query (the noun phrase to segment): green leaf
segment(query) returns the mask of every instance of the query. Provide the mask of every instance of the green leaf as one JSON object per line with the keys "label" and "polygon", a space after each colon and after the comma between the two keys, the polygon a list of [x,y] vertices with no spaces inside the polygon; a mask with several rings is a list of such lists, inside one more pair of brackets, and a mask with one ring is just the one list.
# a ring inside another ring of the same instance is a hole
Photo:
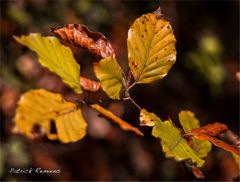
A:
{"label": "green leaf", "polygon": [[[200,127],[200,123],[198,119],[195,117],[194,113],[193,113],[189,111],[181,111],[179,114],[179,120],[182,126],[184,131],[187,133],[191,132],[192,130]],[[206,157],[209,151],[210,152],[212,148],[212,143],[206,140],[202,141],[196,139],[192,137],[191,140],[190,144],[191,142],[192,147],[200,158]]]}
{"label": "green leaf", "polygon": [[21,44],[36,52],[37,53],[39,57],[39,61],[42,65],[58,75],[62,78],[63,82],[70,86],[77,93],[81,93],[82,91],[79,83],[80,73],[80,67],[78,63],[76,61],[72,53],[71,49],[62,45],[57,38],[53,37],[44,37],[40,34],[38,34],[34,33],[27,36],[23,36],[19,37],[14,36],[15,40],[19,42]]}
{"label": "green leaf", "polygon": [[[21,96],[16,112],[14,119],[16,125],[14,131],[25,134],[29,138],[35,138],[34,127],[38,125],[41,127],[41,134],[47,134],[48,138],[53,140],[58,138],[62,143],[74,142],[84,137],[86,133],[86,129],[87,125],[83,117],[80,109],[78,109],[76,105],[70,102],[65,101],[61,95],[52,93],[47,91],[43,89],[33,90],[29,91]],[[53,123],[56,127],[56,132],[52,132],[52,127]]]}
{"label": "green leaf", "polygon": [[123,72],[116,59],[112,57],[101,59],[99,63],[94,63],[94,69],[96,76],[100,81],[101,85],[102,88],[111,99],[120,99],[120,95],[123,85],[124,81],[123,76]]}
{"label": "green leaf", "polygon": [[160,79],[167,75],[168,72],[176,60],[176,51],[175,46],[176,40],[173,33],[173,30],[169,22],[162,18],[158,19],[154,13],[149,13],[144,15],[137,19],[130,28],[128,32],[128,37],[127,41],[128,49],[128,63],[137,83],[149,83],[156,80]]}
{"label": "green leaf", "polygon": [[173,124],[170,120],[168,121],[163,121],[153,113],[150,113],[145,110],[145,111],[140,113],[145,115],[155,123],[152,131],[152,135],[156,137],[161,139],[161,142],[162,148],[165,153],[166,157],[174,157],[176,161],[180,161],[189,159],[194,163],[196,162],[198,167],[201,167],[204,163],[204,161],[198,157],[194,150],[189,146],[187,142],[183,137],[180,132]]}

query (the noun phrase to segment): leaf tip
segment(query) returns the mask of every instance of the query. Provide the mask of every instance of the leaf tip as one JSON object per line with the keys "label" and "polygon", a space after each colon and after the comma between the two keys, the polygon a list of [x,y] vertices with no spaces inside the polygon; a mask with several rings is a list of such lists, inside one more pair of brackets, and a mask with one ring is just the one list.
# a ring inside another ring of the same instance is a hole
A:
{"label": "leaf tip", "polygon": [[158,9],[153,12],[156,16],[157,19],[160,19],[164,17],[164,16],[161,11],[161,7],[159,5]]}

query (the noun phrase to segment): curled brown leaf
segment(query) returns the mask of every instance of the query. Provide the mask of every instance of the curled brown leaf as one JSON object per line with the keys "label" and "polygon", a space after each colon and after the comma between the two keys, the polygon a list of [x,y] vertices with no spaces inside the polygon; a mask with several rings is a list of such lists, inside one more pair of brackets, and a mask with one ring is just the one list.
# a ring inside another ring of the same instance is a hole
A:
{"label": "curled brown leaf", "polygon": [[85,77],[82,77],[81,75],[80,80],[80,84],[82,88],[88,91],[95,92],[99,90],[100,86],[101,86],[99,82],[89,79]]}
{"label": "curled brown leaf", "polygon": [[59,28],[52,28],[50,31],[59,36],[64,40],[76,46],[79,46],[87,49],[92,53],[102,57],[102,58],[111,57],[115,57],[115,53],[110,43],[102,33],[89,31],[87,27],[83,25],[79,24],[68,24],[64,26]]}
{"label": "curled brown leaf", "polygon": [[222,132],[226,131],[229,128],[224,124],[220,123],[216,122],[217,123],[209,124],[208,124],[202,127],[194,129],[189,133],[186,134],[186,136],[190,136],[205,135],[214,136],[218,135]]}

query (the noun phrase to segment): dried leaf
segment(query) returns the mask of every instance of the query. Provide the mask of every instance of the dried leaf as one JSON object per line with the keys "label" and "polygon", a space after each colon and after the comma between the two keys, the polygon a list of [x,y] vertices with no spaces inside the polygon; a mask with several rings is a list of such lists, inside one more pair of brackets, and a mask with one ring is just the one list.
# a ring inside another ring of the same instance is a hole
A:
{"label": "dried leaf", "polygon": [[143,136],[143,134],[138,128],[134,127],[128,123],[117,116],[113,114],[113,113],[97,104],[93,104],[92,106],[91,104],[91,107],[99,112],[107,118],[111,119],[114,122],[118,124],[119,124],[119,125],[123,130],[132,131],[139,135]]}
{"label": "dried leaf", "polygon": [[[150,113],[145,110],[146,109],[141,109],[140,116],[140,126],[146,126],[153,127],[154,125],[154,119],[152,119],[156,116],[152,113]],[[156,121],[156,118],[155,119]]]}
{"label": "dried leaf", "polygon": [[102,88],[111,99],[120,99],[120,95],[123,85],[124,81],[123,76],[123,72],[116,59],[111,57],[106,58],[99,61],[101,62],[95,63],[94,64],[94,69],[96,76],[100,81],[101,85]]}
{"label": "dried leaf", "polygon": [[87,125],[82,115],[81,110],[77,108],[75,104],[65,101],[61,95],[52,93],[47,91],[43,89],[37,90],[31,90],[26,93],[22,95],[17,107],[16,112],[14,119],[16,125],[15,130],[25,135],[30,138],[34,138],[33,130],[36,125],[40,125],[42,129],[42,132],[46,133],[49,139],[59,139],[62,143],[74,142],[83,138],[86,133],[86,129]]}
{"label": "dried leaf", "polygon": [[101,86],[99,82],[86,78],[82,76],[80,76],[80,84],[82,88],[88,91],[95,92],[99,90],[100,86]]}
{"label": "dried leaf", "polygon": [[199,179],[204,179],[205,177],[203,173],[200,169],[196,167],[192,167],[192,172],[195,177]]}
{"label": "dried leaf", "polygon": [[71,49],[62,45],[61,44],[57,38],[53,37],[44,37],[40,34],[29,34],[31,35],[18,37],[14,36],[15,40],[19,42],[21,44],[28,47],[29,48],[37,53],[39,57],[39,61],[42,65],[58,75],[62,78],[63,82],[70,86],[72,88],[73,88],[76,93],[81,93],[82,91],[79,83],[80,71],[80,67],[73,56]]}
{"label": "dried leaf", "polygon": [[153,113],[148,113],[145,109],[144,114],[149,116],[147,117],[155,122],[152,132],[152,135],[156,137],[161,139],[161,142],[162,148],[165,153],[166,157],[173,157],[178,161],[189,159],[194,163],[196,162],[198,167],[201,167],[204,163],[204,161],[200,158],[198,156],[193,149],[189,146],[187,142],[181,134],[181,133],[173,124],[170,120],[164,121],[164,122],[158,117]]}
{"label": "dried leaf", "polygon": [[79,24],[68,24],[64,26],[59,28],[52,28],[51,31],[59,36],[64,40],[76,46],[79,46],[87,49],[92,53],[102,57],[102,58],[111,57],[115,57],[115,53],[111,45],[104,35],[98,32],[93,32],[89,31],[87,27],[83,25]]}
{"label": "dried leaf", "polygon": [[173,30],[169,22],[162,18],[162,14],[158,12],[159,13],[149,13],[138,18],[129,29],[127,42],[128,48],[128,63],[130,68],[137,83],[149,83],[156,80],[160,79],[167,75],[168,72],[176,60],[176,51],[175,46],[176,40],[173,33]]}
{"label": "dried leaf", "polygon": [[[181,111],[179,114],[179,120],[182,126],[184,131],[187,133],[192,131],[192,130],[200,127],[200,123],[198,119],[195,117],[194,113],[193,113],[189,111]],[[209,151],[210,152],[212,148],[212,146],[210,142],[206,140],[207,141],[200,141],[192,137],[189,143],[191,146],[195,151],[200,158],[206,157]]]}
{"label": "dried leaf", "polygon": [[239,150],[233,146],[226,143],[218,139],[212,137],[208,135],[202,134],[198,134],[200,135],[195,135],[194,137],[199,140],[207,140],[214,144],[214,145],[227,151],[232,152],[238,155],[240,155],[240,150]]}
{"label": "dried leaf", "polygon": [[217,123],[209,124],[208,124],[200,128],[193,129],[191,132],[187,133],[188,136],[192,136],[203,135],[215,136],[221,133],[222,132],[226,131],[228,128],[225,124],[219,123],[215,122]]}

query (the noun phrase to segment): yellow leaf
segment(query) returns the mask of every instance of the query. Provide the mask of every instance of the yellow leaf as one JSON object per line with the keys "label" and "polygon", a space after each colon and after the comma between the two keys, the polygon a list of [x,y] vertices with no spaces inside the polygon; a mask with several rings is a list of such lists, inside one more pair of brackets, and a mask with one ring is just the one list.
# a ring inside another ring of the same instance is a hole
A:
{"label": "yellow leaf", "polygon": [[37,53],[39,57],[39,61],[42,65],[58,75],[62,78],[63,82],[70,86],[72,88],[73,88],[76,93],[81,93],[82,91],[79,83],[80,71],[80,67],[73,56],[71,49],[62,45],[57,38],[53,37],[44,37],[40,34],[36,33],[25,36],[18,37],[14,36],[15,40],[21,44],[36,52]]}
{"label": "yellow leaf", "polygon": [[120,99],[120,95],[123,85],[124,80],[123,77],[123,72],[116,59],[112,57],[102,59],[99,63],[94,63],[94,70],[97,77],[100,81],[101,85],[102,88],[111,99]]}
{"label": "yellow leaf", "polygon": [[193,129],[198,128],[200,127],[200,123],[199,121],[191,111],[181,111],[179,114],[179,120],[182,126],[185,133],[188,133],[192,131]]}
{"label": "yellow leaf", "polygon": [[[16,114],[14,118],[17,130],[21,133],[25,134],[28,138],[34,138],[33,130],[36,125],[40,125],[45,133],[46,133],[49,139],[59,139],[62,143],[74,142],[84,137],[86,133],[86,129],[87,125],[83,117],[80,109],[78,109],[76,105],[70,102],[65,101],[61,95],[52,93],[47,91],[43,89],[33,90],[29,91],[21,96],[18,106],[16,110]],[[56,129],[56,133],[51,133],[51,122],[55,123]]]}
{"label": "yellow leaf", "polygon": [[238,166],[239,170],[240,170],[240,156],[235,153],[231,152],[232,155],[235,161]]}
{"label": "yellow leaf", "polygon": [[113,114],[113,113],[97,104],[93,104],[92,106],[91,104],[91,107],[99,112],[106,117],[110,119],[114,122],[118,124],[119,124],[119,125],[123,130],[132,131],[139,135],[143,136],[143,134],[138,128],[134,127],[128,123],[117,116]]}
{"label": "yellow leaf", "polygon": [[[179,120],[182,126],[185,133],[188,133],[192,131],[192,130],[200,127],[200,123],[198,119],[195,117],[194,113],[193,113],[189,111],[181,111],[179,114]],[[196,139],[192,137],[191,140],[192,147],[200,158],[206,157],[208,152],[210,152],[212,148],[212,143],[206,140],[201,141]]]}
{"label": "yellow leaf", "polygon": [[169,22],[162,18],[158,19],[154,13],[149,13],[144,15],[137,19],[130,28],[128,32],[128,37],[127,41],[128,49],[128,63],[137,83],[149,83],[156,80],[160,79],[167,75],[168,72],[176,60],[176,51],[175,46],[176,40],[173,33],[173,30]]}
{"label": "yellow leaf", "polygon": [[[152,113],[148,113],[145,109],[141,109],[140,116],[140,125],[143,126],[150,126],[150,127],[154,126],[154,119],[152,119],[156,116]],[[156,118],[155,119],[156,121]]]}
{"label": "yellow leaf", "polygon": [[170,120],[168,121],[163,121],[153,113],[150,113],[145,110],[146,111],[142,112],[147,117],[153,121],[154,121],[154,126],[152,131],[152,135],[156,137],[161,139],[161,142],[162,148],[165,153],[166,157],[174,157],[175,160],[180,161],[189,159],[194,163],[196,162],[198,167],[201,167],[204,163],[204,161],[198,157],[196,153],[188,144],[181,134],[181,133],[173,124]]}

